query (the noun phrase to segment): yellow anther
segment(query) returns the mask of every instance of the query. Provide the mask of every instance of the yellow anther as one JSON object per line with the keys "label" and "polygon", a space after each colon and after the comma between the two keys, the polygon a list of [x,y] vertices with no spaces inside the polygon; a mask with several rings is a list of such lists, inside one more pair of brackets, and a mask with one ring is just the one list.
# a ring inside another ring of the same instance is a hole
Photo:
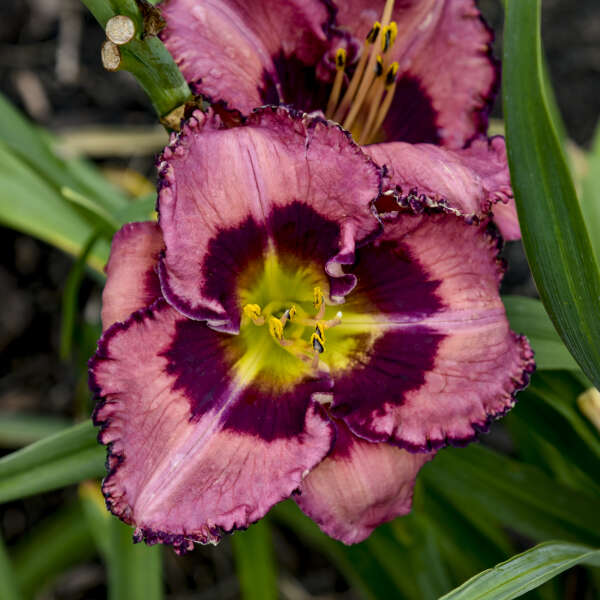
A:
{"label": "yellow anther", "polygon": [[398,31],[396,22],[392,21],[388,26],[383,29],[382,33],[381,42],[382,52],[384,53],[388,51],[393,45],[397,36]]}
{"label": "yellow anther", "polygon": [[289,308],[288,313],[288,317],[290,321],[294,319],[297,313],[297,310],[294,304]]}
{"label": "yellow anther", "polygon": [[311,344],[315,352],[319,353],[319,354],[324,352],[325,350],[325,343],[324,339],[320,337],[317,333],[313,333],[311,337]]}
{"label": "yellow anther", "polygon": [[323,304],[324,298],[320,287],[316,286],[313,290],[313,303],[316,310],[320,309]]}
{"label": "yellow anther", "polygon": [[390,87],[395,83],[398,72],[399,66],[398,62],[394,62],[387,68],[385,79],[385,83],[386,89]]}
{"label": "yellow anther", "polygon": [[324,343],[325,340],[325,325],[322,321],[318,321],[316,324],[315,328],[315,332]]}
{"label": "yellow anther", "polygon": [[344,69],[346,64],[347,54],[346,50],[343,48],[339,48],[336,53],[336,69],[338,70],[342,70]]}
{"label": "yellow anther", "polygon": [[381,24],[379,21],[375,21],[371,29],[368,34],[367,33],[366,40],[367,44],[373,44],[376,40],[379,33],[381,29]]}
{"label": "yellow anther", "polygon": [[243,308],[244,315],[253,320],[257,320],[261,315],[261,307],[256,304],[246,304]]}
{"label": "yellow anther", "polygon": [[280,341],[283,339],[283,325],[280,319],[274,318],[276,317],[270,316],[268,322],[269,332],[271,336]]}
{"label": "yellow anther", "polygon": [[383,61],[382,56],[378,55],[376,60],[375,69],[375,77],[380,77],[383,73]]}

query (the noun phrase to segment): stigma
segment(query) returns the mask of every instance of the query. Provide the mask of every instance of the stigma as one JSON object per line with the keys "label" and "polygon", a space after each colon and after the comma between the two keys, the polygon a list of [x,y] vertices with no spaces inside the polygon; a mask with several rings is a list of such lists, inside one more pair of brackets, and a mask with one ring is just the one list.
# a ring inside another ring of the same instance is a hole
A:
{"label": "stigma", "polygon": [[[395,92],[399,67],[398,63],[389,60],[389,55],[397,37],[397,25],[391,18],[394,6],[394,0],[387,0],[380,21],[375,22],[366,37],[361,56],[355,66],[351,78],[347,72],[347,55],[345,49],[339,47],[335,56],[336,73],[325,114],[327,118],[339,122],[346,130],[350,131],[354,139],[361,144],[370,144],[378,139],[380,129],[390,109]],[[348,84],[343,94],[342,89],[346,79]]]}

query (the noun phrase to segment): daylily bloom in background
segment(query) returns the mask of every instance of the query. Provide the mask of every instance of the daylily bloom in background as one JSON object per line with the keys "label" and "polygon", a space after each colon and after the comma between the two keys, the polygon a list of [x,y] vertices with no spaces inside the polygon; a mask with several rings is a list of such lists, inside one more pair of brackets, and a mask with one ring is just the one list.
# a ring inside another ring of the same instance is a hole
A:
{"label": "daylily bloom in background", "polygon": [[[486,161],[488,115],[497,87],[498,69],[491,52],[492,32],[484,23],[473,0],[413,0],[398,2],[391,0],[215,0],[164,0],[160,6],[167,25],[160,35],[194,91],[207,97],[212,103],[248,114],[255,106],[284,103],[306,112],[318,111],[345,127],[360,144],[374,144],[364,149],[378,160],[385,154],[387,167],[394,171],[406,160],[415,163],[419,154],[443,172],[445,163],[462,160],[452,152],[466,147]],[[520,239],[520,230],[506,168],[503,192],[486,204],[467,207],[476,219],[492,213],[505,239]],[[499,138],[493,141],[495,154],[505,160],[504,141]],[[398,141],[418,144],[413,152]],[[450,205],[454,199],[437,197]],[[463,203],[456,207],[468,214]],[[403,187],[404,196],[412,191]],[[432,145],[447,148],[443,152]]]}
{"label": "daylily bloom in background", "polygon": [[527,339],[511,333],[497,289],[504,269],[498,257],[499,240],[493,230],[440,203],[432,207],[417,196],[397,201],[383,223],[373,205],[395,198],[394,191],[380,197],[386,179],[471,202],[490,202],[505,186],[471,148],[455,154],[456,160],[445,164],[446,177],[428,168],[429,152],[414,158],[422,167],[387,173],[339,127],[321,118],[273,107],[256,110],[240,127],[221,128],[217,117],[196,112],[159,158],[159,223],[129,223],[114,237],[101,313],[105,331],[90,365],[90,384],[99,399],[93,419],[101,426],[100,440],[109,447],[109,473],[102,486],[110,511],[136,527],[135,539],[171,544],[179,551],[190,550],[195,542],[217,542],[223,534],[258,521],[276,503],[290,496],[328,534],[349,544],[363,539],[379,524],[409,511],[417,471],[444,445],[467,443],[513,406],[515,392],[525,385],[534,363]]}

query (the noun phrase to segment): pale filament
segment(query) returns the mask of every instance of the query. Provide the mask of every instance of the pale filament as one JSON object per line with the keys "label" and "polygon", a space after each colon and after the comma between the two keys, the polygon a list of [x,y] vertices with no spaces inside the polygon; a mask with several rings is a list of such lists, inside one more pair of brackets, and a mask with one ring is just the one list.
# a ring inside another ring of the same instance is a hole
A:
{"label": "pale filament", "polygon": [[[395,0],[386,0],[380,23],[375,22],[366,39],[364,47],[351,79],[340,102],[339,98],[344,78],[346,55],[344,50],[343,57],[344,66],[341,68],[340,49],[336,54],[336,75],[326,110],[326,117],[341,123],[344,128],[351,131],[356,140],[363,144],[369,143],[374,140],[390,109],[396,87],[396,80],[398,68],[397,63],[390,64],[388,57],[397,36],[397,24],[391,21]],[[383,70],[385,78],[379,76]]]}

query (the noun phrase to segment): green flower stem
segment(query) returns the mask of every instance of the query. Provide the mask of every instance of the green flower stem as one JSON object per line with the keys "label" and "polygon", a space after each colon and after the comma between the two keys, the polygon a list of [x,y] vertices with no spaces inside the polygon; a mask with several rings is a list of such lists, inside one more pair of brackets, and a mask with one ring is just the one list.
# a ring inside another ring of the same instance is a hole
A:
{"label": "green flower stem", "polygon": [[136,0],[81,0],[104,29],[109,19],[116,15],[124,15],[129,17],[135,22],[136,34],[130,42],[119,47],[121,55],[120,70],[127,70],[134,75],[149,97],[161,121],[193,99],[192,93],[172,57],[159,39],[154,36],[144,36],[144,20]]}

